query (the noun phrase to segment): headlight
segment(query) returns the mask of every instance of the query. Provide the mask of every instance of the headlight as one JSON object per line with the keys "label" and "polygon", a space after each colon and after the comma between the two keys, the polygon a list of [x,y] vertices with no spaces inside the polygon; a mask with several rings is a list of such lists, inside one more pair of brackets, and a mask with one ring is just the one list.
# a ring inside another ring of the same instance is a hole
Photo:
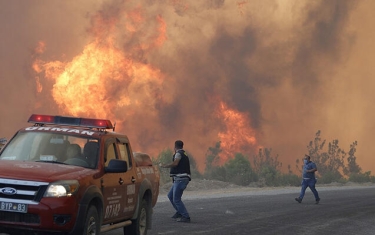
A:
{"label": "headlight", "polygon": [[44,197],[63,197],[67,196],[68,197],[72,195],[78,190],[79,186],[79,184],[77,180],[68,180],[64,181],[59,181],[51,183],[48,187],[44,195]]}

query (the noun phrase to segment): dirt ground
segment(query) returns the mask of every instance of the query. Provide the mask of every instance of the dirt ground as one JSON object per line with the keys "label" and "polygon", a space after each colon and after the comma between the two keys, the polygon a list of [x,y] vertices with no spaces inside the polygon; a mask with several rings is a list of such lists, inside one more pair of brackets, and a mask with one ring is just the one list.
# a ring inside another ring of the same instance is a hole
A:
{"label": "dirt ground", "polygon": [[[192,191],[204,191],[223,190],[230,190],[244,188],[246,187],[236,185],[226,182],[211,180],[206,180],[196,179],[191,181],[190,181],[187,188],[186,188],[185,192]],[[160,187],[160,193],[167,193],[169,190],[172,184],[172,182],[170,182],[165,184]]]}
{"label": "dirt ground", "polygon": [[[236,185],[226,182],[211,180],[199,179],[195,179],[190,182],[187,187],[185,191],[183,197],[186,199],[191,199],[205,197],[223,197],[230,196],[234,194],[244,194],[248,195],[263,194],[273,194],[290,193],[294,193],[299,194],[300,187],[291,186],[271,187],[247,186],[242,186]],[[332,189],[339,190],[342,188],[368,186],[375,186],[375,184],[371,183],[365,183],[361,184],[350,182],[344,183],[336,183],[324,184],[317,184],[316,186],[318,191],[323,191]],[[160,186],[159,191],[159,197],[158,201],[164,201],[168,192],[169,192],[172,182],[170,182]]]}

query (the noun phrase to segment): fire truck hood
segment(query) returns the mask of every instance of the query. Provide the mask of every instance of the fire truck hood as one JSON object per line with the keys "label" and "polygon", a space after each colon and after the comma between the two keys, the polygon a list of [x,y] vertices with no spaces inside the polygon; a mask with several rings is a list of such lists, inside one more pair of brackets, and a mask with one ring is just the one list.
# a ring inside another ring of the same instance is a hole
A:
{"label": "fire truck hood", "polygon": [[54,163],[39,162],[23,161],[16,161],[0,160],[0,178],[14,179],[23,180],[33,181],[48,182],[53,182],[59,180],[78,179],[85,176],[92,174],[93,170],[81,167],[69,165]]}

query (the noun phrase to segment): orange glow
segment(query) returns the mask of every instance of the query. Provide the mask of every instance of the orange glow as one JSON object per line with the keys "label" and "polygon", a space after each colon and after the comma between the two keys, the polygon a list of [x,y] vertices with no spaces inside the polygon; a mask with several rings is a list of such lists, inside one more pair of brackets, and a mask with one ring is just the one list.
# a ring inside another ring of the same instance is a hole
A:
{"label": "orange glow", "polygon": [[[124,52],[123,48],[119,48],[115,43],[121,30],[114,26],[120,19],[114,18],[105,19],[98,14],[93,20],[94,26],[91,30],[94,36],[94,40],[85,46],[81,54],[75,57],[69,62],[64,62],[58,61],[46,62],[36,58],[32,67],[37,74],[44,73],[45,77],[55,81],[52,91],[52,95],[62,113],[69,115],[96,118],[108,118],[114,121],[124,121],[124,116],[117,120],[116,112],[129,108],[127,114],[131,113],[131,106],[139,106],[146,103],[151,104],[155,101],[154,96],[160,94],[155,94],[155,87],[160,87],[163,81],[163,75],[159,70],[152,67],[151,65],[133,60],[131,53],[135,48],[129,48],[129,54]],[[156,20],[158,27],[155,31],[148,39],[150,40],[148,44],[144,42],[138,46],[135,50],[149,50],[155,47],[162,45],[166,39],[166,26],[160,15]],[[140,11],[136,10],[125,15],[132,20],[127,23],[126,28],[130,34],[139,29],[138,24],[145,23]],[[37,76],[38,91],[43,90]],[[38,44],[39,47],[45,44]]]}
{"label": "orange glow", "polygon": [[45,42],[41,41],[40,42],[39,40],[38,45],[35,49],[35,53],[37,54],[41,54],[44,53],[45,49],[46,51],[46,46]]}
{"label": "orange glow", "polygon": [[[40,41],[35,51],[37,58],[35,58],[32,67],[36,74],[37,92],[41,93],[50,83],[52,97],[61,115],[67,115],[92,118],[104,118],[116,123],[116,130],[122,132],[121,128],[127,127],[126,133],[137,137],[143,140],[142,132],[158,140],[160,135],[164,130],[157,125],[165,120],[159,120],[161,111],[156,108],[163,106],[163,103],[172,103],[173,93],[169,88],[174,87],[173,80],[166,82],[167,76],[154,66],[148,63],[146,59],[148,54],[154,50],[163,46],[167,39],[167,26],[164,18],[160,15],[154,16],[151,22],[144,11],[139,5],[134,8],[108,14],[99,11],[91,20],[92,26],[89,30],[92,36],[91,40],[85,45],[80,53],[69,61],[45,61],[40,58],[46,49],[46,43]],[[220,165],[230,159],[237,153],[250,154],[256,152],[257,143],[255,132],[250,126],[250,119],[248,113],[242,113],[230,107],[219,99],[219,104],[216,109],[216,117],[220,118],[220,132],[215,132],[211,137],[217,137],[221,144]],[[184,12],[188,7],[180,1],[175,1],[173,5],[179,5]],[[150,148],[161,147],[155,142],[155,146],[150,146],[151,140],[146,147]],[[215,140],[207,140],[207,146],[213,145]],[[128,130],[132,127],[130,123],[136,123],[134,130]],[[155,148],[147,151],[158,152]],[[153,121],[146,124],[149,119]]]}
{"label": "orange glow", "polygon": [[228,107],[224,102],[220,102],[218,106],[218,115],[222,120],[225,126],[225,131],[218,133],[218,136],[221,141],[221,145],[222,153],[220,157],[221,159],[221,163],[225,162],[229,159],[233,158],[236,153],[241,153],[245,154],[249,153],[249,149],[252,152],[258,148],[258,144],[255,135],[255,131],[251,128],[249,119],[248,115],[235,110]]}
{"label": "orange glow", "polygon": [[41,83],[40,82],[40,78],[38,77],[36,77],[36,89],[38,93],[41,93],[43,89],[43,87]]}
{"label": "orange glow", "polygon": [[241,15],[245,14],[244,13],[244,8],[245,4],[249,3],[246,1],[239,1],[241,2],[237,2],[238,8],[240,12]]}
{"label": "orange glow", "polygon": [[[195,159],[202,171],[207,155],[219,140],[227,154],[222,158],[229,159],[237,152],[248,154],[250,159],[258,153],[256,144],[251,144],[251,138],[280,157],[284,171],[289,164],[294,170],[295,160],[307,153],[307,146],[319,129],[326,140],[338,139],[343,150],[348,152],[351,142],[358,141],[356,156],[363,170],[375,172],[372,121],[375,115],[372,111],[375,84],[374,47],[375,34],[372,23],[375,1],[287,1],[213,0],[207,1],[187,0],[87,1],[59,1],[58,8],[55,1],[8,1],[7,14],[0,14],[5,30],[2,34],[2,68],[0,109],[2,113],[1,137],[10,138],[31,113],[57,114],[109,119],[116,123],[116,131],[126,133],[131,140],[133,149],[155,156],[164,148],[171,147],[176,139],[184,140],[186,149]],[[213,94],[219,97],[213,103],[209,99]],[[233,144],[238,144],[239,149],[235,149]]]}

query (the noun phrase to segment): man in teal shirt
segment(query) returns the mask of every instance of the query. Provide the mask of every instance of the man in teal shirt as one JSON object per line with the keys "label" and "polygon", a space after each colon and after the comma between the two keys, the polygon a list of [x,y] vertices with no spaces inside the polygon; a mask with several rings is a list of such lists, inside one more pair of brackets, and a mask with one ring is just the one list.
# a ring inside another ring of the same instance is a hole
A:
{"label": "man in teal shirt", "polygon": [[299,197],[294,199],[298,202],[301,203],[305,194],[305,192],[308,186],[313,193],[316,201],[316,204],[318,204],[320,200],[318,193],[315,187],[316,181],[315,173],[317,170],[316,164],[310,160],[310,156],[306,155],[305,156],[303,170],[303,177],[301,185],[302,185],[301,191]]}

